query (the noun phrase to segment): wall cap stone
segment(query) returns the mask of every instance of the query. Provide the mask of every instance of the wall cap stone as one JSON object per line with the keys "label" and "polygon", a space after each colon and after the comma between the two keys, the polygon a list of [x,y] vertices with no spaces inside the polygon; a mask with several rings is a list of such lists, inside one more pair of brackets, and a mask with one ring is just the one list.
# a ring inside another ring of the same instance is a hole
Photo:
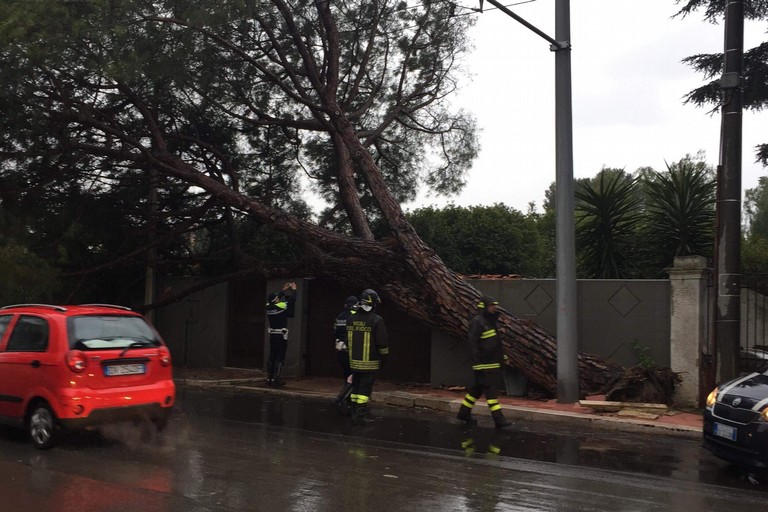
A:
{"label": "wall cap stone", "polygon": [[673,266],[670,270],[692,270],[694,271],[707,269],[707,262],[706,258],[702,256],[693,255],[691,256],[682,256],[674,257]]}

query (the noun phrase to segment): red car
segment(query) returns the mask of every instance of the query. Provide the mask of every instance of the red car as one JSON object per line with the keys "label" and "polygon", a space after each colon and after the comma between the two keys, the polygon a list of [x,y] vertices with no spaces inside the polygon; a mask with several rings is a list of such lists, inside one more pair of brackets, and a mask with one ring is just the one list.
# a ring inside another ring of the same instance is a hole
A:
{"label": "red car", "polygon": [[120,306],[92,304],[73,306],[27,304],[0,307],[0,422],[25,426],[35,447],[46,449],[54,445],[62,429],[75,429],[123,421],[150,420],[160,429],[164,428],[175,399],[170,353],[159,335],[140,314]]}

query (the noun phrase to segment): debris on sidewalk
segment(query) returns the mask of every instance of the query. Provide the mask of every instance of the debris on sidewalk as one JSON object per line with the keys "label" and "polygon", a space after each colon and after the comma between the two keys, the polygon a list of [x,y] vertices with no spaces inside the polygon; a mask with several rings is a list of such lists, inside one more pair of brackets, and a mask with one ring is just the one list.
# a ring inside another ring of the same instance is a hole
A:
{"label": "debris on sidewalk", "polygon": [[657,420],[659,417],[659,415],[646,412],[636,409],[621,409],[617,414],[617,416],[624,417],[630,417],[649,420]]}
{"label": "debris on sidewalk", "polygon": [[597,412],[614,413],[620,413],[626,410],[641,412],[649,414],[656,414],[656,417],[667,413],[668,408],[667,404],[649,403],[621,402],[615,401],[588,400],[580,400],[579,403],[582,407],[587,407]]}
{"label": "debris on sidewalk", "polygon": [[[531,421],[538,420],[587,426],[597,428],[648,433],[662,433],[675,436],[700,437],[703,418],[697,411],[669,411],[666,404],[606,401],[605,395],[590,395],[576,404],[562,404],[553,399],[545,400],[530,397],[517,397],[501,395],[498,399],[506,416],[521,421]],[[277,389],[265,387],[262,371],[254,370],[225,369],[179,369],[174,376],[177,384],[200,387],[214,387],[242,392],[334,398],[338,392],[341,379],[329,377],[310,377],[290,378],[284,388]],[[466,389],[462,386],[446,385],[434,388],[428,384],[401,383],[382,381],[377,384],[377,392],[370,398],[375,402],[388,406],[424,408],[454,414],[460,404]],[[478,413],[487,412],[488,407],[480,407]]]}
{"label": "debris on sidewalk", "polygon": [[623,375],[607,385],[606,400],[611,401],[628,402],[661,403],[672,404],[675,388],[681,381],[681,376],[668,368],[661,368],[636,366],[625,370]]}

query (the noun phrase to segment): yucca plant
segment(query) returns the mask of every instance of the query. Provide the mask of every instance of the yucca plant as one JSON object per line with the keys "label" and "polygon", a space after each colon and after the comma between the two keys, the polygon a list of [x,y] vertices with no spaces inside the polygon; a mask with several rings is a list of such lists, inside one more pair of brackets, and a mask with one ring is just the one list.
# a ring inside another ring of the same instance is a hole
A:
{"label": "yucca plant", "polygon": [[647,197],[646,201],[645,230],[652,243],[648,248],[659,272],[673,263],[673,257],[691,255],[711,256],[714,238],[715,198],[716,183],[712,169],[703,160],[696,160],[688,156],[676,163],[667,165],[667,172],[651,171],[645,175],[644,186]]}
{"label": "yucca plant", "polygon": [[635,277],[638,268],[637,249],[638,227],[642,212],[642,202],[637,186],[637,180],[620,169],[603,169],[594,180],[584,182],[575,190],[576,208],[576,236],[577,258],[580,274],[587,278],[617,279]]}

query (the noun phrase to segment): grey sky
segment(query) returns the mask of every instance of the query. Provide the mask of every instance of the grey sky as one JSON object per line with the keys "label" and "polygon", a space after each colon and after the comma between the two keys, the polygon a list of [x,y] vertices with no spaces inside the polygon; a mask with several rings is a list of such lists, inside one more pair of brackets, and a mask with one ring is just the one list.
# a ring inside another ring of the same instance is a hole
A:
{"label": "grey sky", "polygon": [[[705,22],[699,13],[682,19],[672,17],[678,9],[673,0],[571,0],[574,139],[574,177],[594,176],[604,165],[633,171],[642,166],[664,169],[664,164],[704,149],[708,163],[717,165],[720,115],[709,116],[706,109],[682,104],[684,94],[703,83],[702,76],[680,62],[687,55],[722,51],[724,27]],[[548,43],[496,9],[490,11],[487,3],[471,33],[476,48],[464,63],[470,75],[454,103],[474,113],[481,128],[482,151],[467,179],[467,186],[460,195],[448,199],[423,196],[405,208],[452,203],[464,206],[501,202],[524,211],[531,200],[541,207],[545,191],[555,177],[554,104],[554,58]],[[744,113],[743,188],[754,187],[765,172],[754,160],[753,146],[766,140],[759,126],[760,114]],[[512,7],[513,11],[554,37],[554,0],[539,0]],[[764,24],[746,24],[745,47],[751,47],[764,40]],[[477,6],[477,0],[459,0],[462,6]]]}

